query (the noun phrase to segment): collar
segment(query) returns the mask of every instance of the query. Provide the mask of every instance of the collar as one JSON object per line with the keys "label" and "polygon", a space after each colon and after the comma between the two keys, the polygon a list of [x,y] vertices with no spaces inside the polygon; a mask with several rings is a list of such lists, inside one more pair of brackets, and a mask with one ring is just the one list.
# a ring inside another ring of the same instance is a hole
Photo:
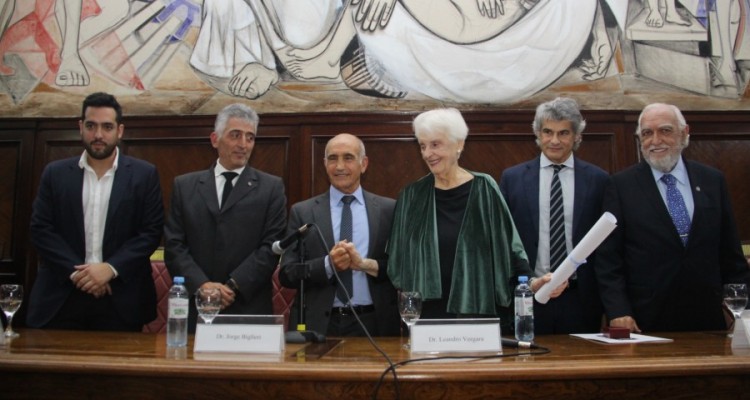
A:
{"label": "collar", "polygon": [[[674,176],[679,183],[683,185],[688,185],[689,181],[686,166],[681,156],[673,169],[667,173]],[[662,176],[668,174],[651,167],[651,171],[656,181],[660,181]]]}
{"label": "collar", "polygon": [[[540,168],[545,168],[555,164],[549,158],[548,159],[544,153],[541,153],[540,158]],[[573,169],[574,167],[574,157],[572,152],[569,157],[561,164],[568,168]]]}
{"label": "collar", "polygon": [[[330,205],[335,206],[341,202],[341,200],[346,194],[340,191],[331,185],[329,190],[330,196]],[[364,204],[363,191],[361,185],[352,194],[355,198],[360,204]]]}
{"label": "collar", "polygon": [[[87,154],[86,150],[84,150],[79,160],[78,164],[79,168],[88,170],[93,172],[93,169],[88,162]],[[108,171],[116,171],[118,166],[119,160],[119,147],[115,147],[115,156],[113,164]]]}
{"label": "collar", "polygon": [[215,164],[214,171],[214,173],[215,177],[219,177],[224,172],[230,172],[228,171],[234,172],[238,174],[238,176],[242,174],[242,173],[246,167],[245,166],[233,170],[229,170],[227,169],[217,160]]}

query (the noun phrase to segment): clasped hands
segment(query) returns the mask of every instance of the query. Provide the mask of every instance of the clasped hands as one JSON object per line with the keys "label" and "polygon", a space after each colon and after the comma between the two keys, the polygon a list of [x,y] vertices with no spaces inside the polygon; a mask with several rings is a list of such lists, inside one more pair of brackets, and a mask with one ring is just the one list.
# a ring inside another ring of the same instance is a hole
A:
{"label": "clasped hands", "polygon": [[344,240],[339,242],[333,247],[329,253],[329,258],[332,265],[340,272],[348,269],[357,270],[363,270],[364,260],[353,243]]}
{"label": "clasped hands", "polygon": [[201,289],[216,288],[221,292],[221,310],[225,309],[231,305],[235,300],[236,293],[231,288],[224,284],[216,282],[209,282],[211,281],[203,283],[200,287]]}
{"label": "clasped hands", "polygon": [[91,263],[74,266],[75,270],[69,277],[77,289],[92,295],[96,298],[100,298],[106,295],[112,295],[112,290],[109,281],[115,277],[114,271],[108,263]]}

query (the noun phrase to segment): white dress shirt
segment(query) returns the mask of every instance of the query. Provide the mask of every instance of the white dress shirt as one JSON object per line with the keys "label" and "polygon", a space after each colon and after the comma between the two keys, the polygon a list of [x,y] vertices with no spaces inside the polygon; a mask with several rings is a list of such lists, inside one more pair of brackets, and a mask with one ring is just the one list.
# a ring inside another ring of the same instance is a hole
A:
{"label": "white dress shirt", "polygon": [[87,161],[87,154],[85,150],[79,161],[79,166],[83,171],[82,206],[84,215],[85,247],[86,253],[85,260],[86,264],[103,262],[102,248],[108,210],[115,174],[118,166],[119,156],[119,149],[115,148],[115,161],[111,167],[100,179]]}
{"label": "white dress shirt", "polygon": [[[550,247],[549,235],[550,231],[550,187],[554,172],[553,163],[542,153],[540,159],[539,190],[539,235],[537,256],[534,270],[537,277],[542,276],[550,271],[550,259],[549,255]],[[558,172],[562,191],[564,206],[564,226],[566,238],[566,249],[569,254],[573,249],[572,239],[575,178],[573,153],[562,164],[566,166]]]}
{"label": "white dress shirt", "polygon": [[216,165],[214,169],[215,175],[215,182],[218,200],[220,209],[224,204],[221,204],[224,186],[226,182],[226,178],[221,174],[224,172],[234,172],[238,174],[232,181],[232,186],[236,185],[237,181],[245,168],[244,166],[240,168],[232,170],[228,170],[222,166],[220,162],[217,159]]}

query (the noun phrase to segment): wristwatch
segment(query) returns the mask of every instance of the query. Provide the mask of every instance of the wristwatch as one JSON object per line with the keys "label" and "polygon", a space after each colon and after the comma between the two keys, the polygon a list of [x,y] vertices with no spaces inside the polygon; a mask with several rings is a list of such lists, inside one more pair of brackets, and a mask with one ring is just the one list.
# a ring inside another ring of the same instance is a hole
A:
{"label": "wristwatch", "polygon": [[231,278],[226,281],[225,285],[228,287],[236,294],[239,292],[239,287],[236,282],[233,278]]}

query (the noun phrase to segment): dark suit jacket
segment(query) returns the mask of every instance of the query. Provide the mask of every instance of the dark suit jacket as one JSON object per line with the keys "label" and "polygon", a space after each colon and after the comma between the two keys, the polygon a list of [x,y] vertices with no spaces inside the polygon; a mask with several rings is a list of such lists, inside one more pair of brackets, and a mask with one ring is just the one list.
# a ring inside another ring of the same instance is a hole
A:
{"label": "dark suit jacket", "polygon": [[[538,254],[539,224],[539,189],[540,157],[506,169],[500,178],[500,189],[507,202],[533,270]],[[604,190],[608,179],[608,174],[600,168],[575,157],[574,162],[574,181],[573,242],[574,246],[580,241],[601,216],[601,207]],[[585,310],[581,323],[571,325],[570,330],[598,331],[601,320],[602,308],[594,272],[596,261],[593,255],[577,270],[577,304]],[[568,316],[560,315],[554,318],[564,322]],[[537,332],[540,333],[575,333],[561,331],[557,329],[553,332]],[[552,299],[548,304],[552,304],[559,299]],[[570,310],[557,310],[563,313]]]}
{"label": "dark suit jacket", "polygon": [[732,282],[748,282],[748,268],[742,253],[725,180],[720,171],[695,162],[685,161],[695,206],[687,247],[683,245],[661,197],[649,165],[645,161],[612,176],[605,193],[604,208],[616,216],[618,226],[599,248],[597,256],[597,275],[607,316],[611,319],[628,315],[633,316],[640,328],[645,331],[710,330],[726,329],[722,311],[722,284]]}
{"label": "dark suit jacket", "polygon": [[[239,177],[224,207],[220,211],[213,168],[178,176],[174,181],[170,210],[165,228],[165,262],[171,276],[184,276],[187,288],[191,295],[206,281],[225,283],[231,276],[240,288],[233,304],[221,312],[227,314],[272,314],[272,274],[278,262],[278,257],[271,250],[272,243],[284,234],[286,217],[286,200],[282,179],[247,166]],[[194,302],[190,301],[190,328],[194,329],[197,315]]]}
{"label": "dark suit jacket", "polygon": [[[147,323],[156,318],[156,297],[149,258],[160,243],[164,216],[160,182],[156,168],[147,162],[120,154],[109,203],[103,242],[103,259],[117,269],[119,276],[110,282],[113,303],[124,321],[134,324]],[[31,236],[40,258],[37,276],[30,298],[27,322],[30,327],[43,327],[56,315],[70,293],[76,289],[69,277],[74,271],[74,265],[85,264],[85,242],[84,219],[82,205],[83,171],[78,165],[80,156],[50,163],[43,172],[38,193],[33,205],[31,224]]]}
{"label": "dark suit jacket", "polygon": [[[387,241],[390,235],[395,200],[363,191],[368,216],[369,232],[369,249],[366,253],[359,249],[361,256],[377,260],[379,267],[378,278],[367,275],[370,292],[376,313],[378,332],[369,332],[374,336],[397,336],[400,332],[400,317],[398,312],[396,291],[387,276],[387,256],[385,252]],[[306,321],[307,329],[326,334],[335,294],[335,278],[329,280],[325,270],[324,260],[330,249],[322,243],[317,234],[313,232],[306,235],[304,242],[306,262],[309,266],[310,274],[305,285]],[[333,246],[334,240],[330,209],[330,196],[328,190],[325,193],[294,205],[291,209],[288,232],[290,233],[306,223],[315,224],[329,246]],[[299,263],[299,253],[295,247],[284,253],[279,279],[283,286],[294,288],[298,287],[298,281],[291,280],[288,275],[291,264]],[[299,315],[299,305],[295,302],[290,318],[290,329],[295,329]]]}

